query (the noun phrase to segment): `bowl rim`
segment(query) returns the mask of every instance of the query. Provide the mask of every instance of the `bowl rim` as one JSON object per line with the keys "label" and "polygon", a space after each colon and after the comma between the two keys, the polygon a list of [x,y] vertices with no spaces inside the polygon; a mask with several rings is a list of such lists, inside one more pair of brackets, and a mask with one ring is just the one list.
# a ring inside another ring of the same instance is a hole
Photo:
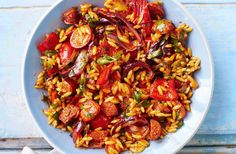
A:
{"label": "bowl rim", "polygon": [[[211,78],[210,79],[211,84],[210,91],[211,89],[209,101],[207,104],[205,112],[204,112],[202,117],[197,123],[197,127],[195,127],[193,133],[189,136],[188,136],[186,140],[182,145],[178,146],[174,152],[178,152],[179,151],[189,142],[199,129],[205,118],[209,110],[209,108],[212,102],[212,99],[214,91],[214,77],[215,79],[214,70],[214,63],[212,54],[207,40],[201,28],[198,23],[192,15],[185,7],[182,3],[177,0],[170,0],[174,3],[188,16],[196,27],[195,29],[199,30],[200,37],[203,41],[204,44],[206,48],[206,52],[209,59],[210,69]],[[59,0],[53,4],[42,16],[37,23],[33,29],[27,41],[26,47],[25,47],[22,61],[21,74],[22,79],[21,84],[23,91],[23,100],[25,101],[26,107],[32,118],[36,126],[40,133],[47,142],[60,153],[64,153],[66,152],[62,149],[64,148],[59,147],[45,134],[43,130],[40,126],[35,117],[31,108],[30,108],[28,99],[26,95],[25,79],[24,81],[25,75],[26,59],[29,47],[32,39],[36,31],[41,23],[48,14],[58,5],[65,0]]]}

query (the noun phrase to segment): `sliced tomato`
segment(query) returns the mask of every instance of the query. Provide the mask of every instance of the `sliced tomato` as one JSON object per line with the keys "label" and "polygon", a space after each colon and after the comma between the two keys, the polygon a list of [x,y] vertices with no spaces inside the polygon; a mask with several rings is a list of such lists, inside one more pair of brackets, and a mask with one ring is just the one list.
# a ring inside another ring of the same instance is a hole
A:
{"label": "sliced tomato", "polygon": [[[161,101],[171,101],[178,100],[178,93],[176,92],[174,80],[157,79],[157,81],[156,79],[152,85],[151,84],[150,93],[150,97]],[[159,93],[158,88],[158,86],[161,86],[165,88],[165,90],[162,90],[162,93]]]}
{"label": "sliced tomato", "polygon": [[70,42],[65,42],[67,43],[63,43],[59,50],[59,55],[60,61],[62,66],[60,67],[63,67],[70,63],[70,62],[74,60],[74,59],[77,54],[77,50],[71,46]]}
{"label": "sliced tomato", "polygon": [[100,111],[100,107],[95,101],[89,100],[82,104],[81,109],[82,107],[81,113],[80,111],[80,116],[84,122],[87,122],[92,120],[98,115]]}
{"label": "sliced tomato", "polygon": [[151,119],[150,122],[150,140],[155,140],[159,138],[161,134],[162,129],[160,123],[157,121],[153,119]]}
{"label": "sliced tomato", "polygon": [[58,34],[54,33],[56,32],[52,32],[38,45],[38,49],[42,55],[46,50],[54,50],[56,45],[59,43],[59,38]]}
{"label": "sliced tomato", "polygon": [[74,31],[72,34],[70,38],[70,42],[72,46],[72,47],[77,48],[81,48],[87,45],[89,42],[92,36],[92,31],[89,25],[82,25],[80,26],[75,30]]}
{"label": "sliced tomato", "polygon": [[101,112],[96,116],[97,117],[90,122],[92,128],[95,129],[99,127],[102,127],[103,129],[107,129],[108,127],[109,122],[110,124],[110,118],[106,116],[103,112]]}
{"label": "sliced tomato", "polygon": [[110,75],[112,66],[113,66],[113,63],[112,63],[107,66],[106,67],[100,75],[97,81],[96,80],[96,84],[101,86],[105,84],[106,83],[107,83],[109,75]]}

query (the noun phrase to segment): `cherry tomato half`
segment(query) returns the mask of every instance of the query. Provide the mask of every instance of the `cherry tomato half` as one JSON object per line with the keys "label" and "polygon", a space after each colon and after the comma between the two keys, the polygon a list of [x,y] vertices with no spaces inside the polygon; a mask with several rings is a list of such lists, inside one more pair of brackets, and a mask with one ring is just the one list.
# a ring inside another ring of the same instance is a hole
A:
{"label": "cherry tomato half", "polygon": [[75,57],[77,54],[77,50],[71,46],[70,42],[65,42],[67,43],[63,43],[59,50],[59,55],[60,61],[62,66],[60,67],[63,67],[70,63]]}
{"label": "cherry tomato half", "polygon": [[77,48],[81,48],[87,45],[89,42],[92,36],[92,32],[90,26],[88,25],[83,25],[79,26],[76,30],[75,29],[71,36],[70,41],[70,42],[72,46],[72,47]]}

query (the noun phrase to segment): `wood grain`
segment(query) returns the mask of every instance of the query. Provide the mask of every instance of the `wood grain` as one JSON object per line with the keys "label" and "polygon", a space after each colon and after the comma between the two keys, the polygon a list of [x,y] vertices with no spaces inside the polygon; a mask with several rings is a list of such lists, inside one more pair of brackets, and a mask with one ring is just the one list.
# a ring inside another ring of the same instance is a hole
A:
{"label": "wood grain", "polygon": [[[179,152],[177,154],[208,154],[232,154],[236,153],[236,148],[230,147],[192,147],[190,148],[184,148]],[[13,149],[14,150],[0,150],[0,154],[20,154],[21,152],[21,150],[17,150]],[[34,149],[37,154],[48,154],[48,152],[52,149]]]}

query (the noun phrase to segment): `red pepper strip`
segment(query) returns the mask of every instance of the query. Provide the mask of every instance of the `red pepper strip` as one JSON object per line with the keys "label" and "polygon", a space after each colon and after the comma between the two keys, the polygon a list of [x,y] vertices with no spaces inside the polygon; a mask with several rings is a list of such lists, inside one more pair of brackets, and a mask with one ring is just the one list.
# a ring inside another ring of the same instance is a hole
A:
{"label": "red pepper strip", "polygon": [[112,63],[108,65],[100,75],[96,83],[96,84],[101,86],[105,84],[108,80],[109,74],[110,76],[111,69],[113,65],[113,63]]}
{"label": "red pepper strip", "polygon": [[55,46],[59,43],[59,38],[58,34],[54,33],[56,32],[51,32],[37,47],[41,54],[41,55],[47,50],[54,50]]}
{"label": "red pepper strip", "polygon": [[149,65],[143,62],[139,61],[134,61],[134,62],[127,64],[124,68],[123,76],[125,76],[123,77],[127,76],[128,72],[134,68],[137,67],[143,67],[148,70],[150,74],[149,78],[150,80],[154,77],[154,73],[150,67],[149,66]]}

